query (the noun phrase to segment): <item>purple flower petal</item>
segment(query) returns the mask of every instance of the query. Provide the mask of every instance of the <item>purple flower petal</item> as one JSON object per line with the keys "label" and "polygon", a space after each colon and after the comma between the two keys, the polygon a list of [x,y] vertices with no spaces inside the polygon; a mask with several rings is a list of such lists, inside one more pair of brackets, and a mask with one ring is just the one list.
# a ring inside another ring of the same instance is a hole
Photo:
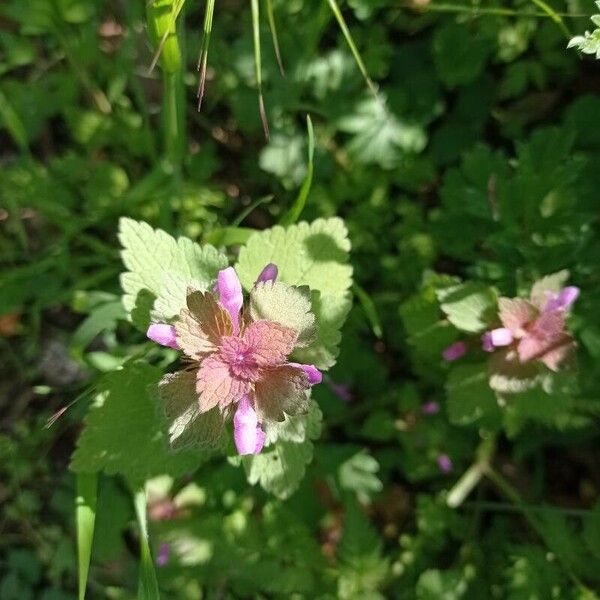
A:
{"label": "purple flower petal", "polygon": [[440,409],[440,406],[438,402],[434,401],[431,401],[426,403],[421,406],[421,410],[422,414],[429,415],[433,415],[438,413]]}
{"label": "purple flower petal", "polygon": [[574,286],[568,286],[555,293],[548,293],[548,300],[544,308],[544,312],[559,310],[568,310],[576,300],[579,297],[580,289]]}
{"label": "purple flower petal", "polygon": [[450,457],[446,454],[439,454],[436,460],[438,467],[441,472],[446,474],[452,472],[453,468],[453,463]]}
{"label": "purple flower petal", "polygon": [[161,567],[165,566],[169,560],[170,552],[170,543],[161,543],[158,552],[156,560],[156,564]]}
{"label": "purple flower petal", "polygon": [[235,333],[239,333],[239,316],[243,303],[243,299],[242,288],[238,277],[232,266],[218,272],[216,290],[221,304],[230,314]]}
{"label": "purple flower petal", "polygon": [[256,430],[256,445],[254,449],[254,455],[259,454],[263,449],[266,438],[266,434],[258,424]]}
{"label": "purple flower petal", "polygon": [[496,347],[501,347],[510,345],[514,340],[512,332],[507,328],[496,328],[496,329],[486,332],[481,336],[483,350],[487,352],[493,352]]}
{"label": "purple flower petal", "polygon": [[481,336],[482,348],[485,352],[493,352],[495,348],[492,342],[491,336],[491,332],[486,332]]}
{"label": "purple flower petal", "polygon": [[266,437],[265,433],[258,424],[258,419],[257,414],[252,406],[248,396],[246,394],[240,401],[233,420],[234,426],[234,439],[237,451],[241,455],[258,454],[262,450]]}
{"label": "purple flower petal", "polygon": [[311,385],[319,384],[322,380],[322,374],[314,365],[308,364],[293,363],[289,363],[289,365],[299,368],[308,376],[308,380]]}
{"label": "purple flower petal", "polygon": [[158,344],[175,349],[180,349],[176,339],[176,331],[173,325],[159,323],[161,324],[151,324],[147,331],[147,337]]}
{"label": "purple flower petal", "polygon": [[513,334],[509,329],[505,328],[498,328],[490,331],[490,337],[492,344],[496,347],[500,347],[510,345],[513,341]]}
{"label": "purple flower petal", "polygon": [[342,383],[337,383],[330,379],[326,379],[328,385],[335,395],[345,402],[351,402],[353,399],[353,395],[348,384]]}
{"label": "purple flower petal", "polygon": [[449,362],[455,361],[465,355],[467,351],[467,347],[465,343],[461,341],[458,341],[451,345],[446,348],[442,353],[444,359]]}
{"label": "purple flower petal", "polygon": [[259,275],[255,283],[255,285],[261,282],[271,281],[275,281],[278,275],[278,267],[272,263],[268,263],[264,268]]}

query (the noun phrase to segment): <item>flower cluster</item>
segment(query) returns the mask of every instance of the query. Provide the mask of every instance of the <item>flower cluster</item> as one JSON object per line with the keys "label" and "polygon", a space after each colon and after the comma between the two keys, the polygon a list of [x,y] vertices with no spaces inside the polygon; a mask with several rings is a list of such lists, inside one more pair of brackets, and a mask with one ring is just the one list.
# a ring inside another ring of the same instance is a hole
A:
{"label": "flower cluster", "polygon": [[[489,365],[491,388],[502,392],[522,390],[533,384],[539,374],[544,372],[544,367],[553,372],[558,371],[573,351],[575,343],[566,326],[566,316],[579,295],[579,289],[573,286],[561,287],[559,282],[565,281],[566,273],[562,272],[539,280],[533,287],[529,298],[499,298],[496,322],[481,337],[481,347],[483,351],[490,354]],[[449,362],[461,359],[468,351],[468,345],[463,341],[458,341],[446,348],[441,355]]]}
{"label": "flower cluster", "polygon": [[502,357],[510,362],[516,360],[523,364],[532,361],[539,361],[553,371],[557,371],[574,347],[574,340],[566,330],[565,323],[565,315],[579,295],[579,289],[575,287],[566,287],[556,292],[546,291],[540,294],[534,287],[530,299],[514,298],[499,298],[499,318],[502,326],[488,331],[482,335],[482,346],[485,352],[494,352],[500,348]]}
{"label": "flower cluster", "polygon": [[[260,318],[251,310],[245,310],[241,284],[234,269],[230,267],[219,272],[214,290],[210,292],[188,291],[187,308],[183,309],[174,324],[157,323],[150,326],[147,332],[149,338],[162,345],[182,350],[189,364],[184,371],[166,376],[161,383],[161,395],[166,402],[179,398],[183,390],[194,395],[194,406],[181,411],[176,427],[185,427],[192,421],[199,421],[202,425],[196,430],[209,439],[233,413],[234,439],[238,453],[242,455],[261,453],[266,436],[263,423],[284,420],[286,414],[293,415],[306,412],[309,387],[321,382],[322,376],[315,366],[287,361],[296,348],[307,341],[299,339],[299,331],[274,320]],[[250,293],[251,303],[254,294],[260,294],[263,300],[285,284],[277,282],[277,266],[270,264],[263,269]],[[314,324],[315,315],[307,314]],[[170,431],[172,438],[179,433]]]}

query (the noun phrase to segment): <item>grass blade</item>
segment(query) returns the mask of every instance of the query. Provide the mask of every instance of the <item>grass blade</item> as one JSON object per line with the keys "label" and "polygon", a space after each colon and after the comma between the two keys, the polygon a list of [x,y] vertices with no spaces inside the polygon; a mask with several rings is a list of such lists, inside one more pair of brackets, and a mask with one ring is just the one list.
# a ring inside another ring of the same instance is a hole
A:
{"label": "grass blade", "polygon": [[262,88],[261,55],[260,38],[259,4],[258,0],[251,0],[252,23],[253,31],[254,54],[255,62],[255,72],[259,96],[259,111],[264,133],[266,139],[269,139],[270,135],[269,127],[264,102]]}
{"label": "grass blade", "polygon": [[329,5],[345,38],[357,65],[370,90],[377,99],[379,99],[377,88],[371,79],[365,66],[361,56],[355,44],[350,31],[347,25],[337,2],[337,0],[328,0]]}
{"label": "grass blade", "polygon": [[263,204],[266,204],[272,201],[274,197],[273,195],[267,195],[257,199],[244,209],[232,222],[232,227],[238,227],[246,218],[250,214],[257,208]]}
{"label": "grass blade", "polygon": [[375,303],[369,294],[361,287],[357,284],[353,284],[353,290],[359,301],[374,334],[378,339],[382,339],[383,333],[381,324]]}
{"label": "grass blade", "polygon": [[298,220],[305,206],[312,184],[314,168],[314,132],[312,122],[307,114],[308,148],[308,160],[307,173],[297,197],[289,211],[282,217],[280,223],[285,226],[293,224]]}
{"label": "grass blade", "polygon": [[7,129],[15,143],[24,154],[30,155],[28,135],[24,125],[21,119],[16,111],[10,103],[4,94],[0,90],[0,118],[4,123]]}
{"label": "grass blade", "polygon": [[212,28],[215,0],[207,0],[204,19],[203,30],[203,34],[200,53],[198,61],[197,68],[200,74],[197,95],[198,102],[197,109],[200,112],[205,89],[207,65],[209,46]]}
{"label": "grass blade", "polygon": [[78,473],[76,477],[77,496],[76,502],[77,543],[78,553],[79,587],[78,596],[79,600],[84,600],[90,563],[96,515],[97,487],[98,475],[95,473]]}
{"label": "grass blade", "polygon": [[151,74],[156,66],[160,58],[166,42],[170,35],[176,35],[176,21],[180,14],[186,0],[181,0],[174,2],[171,6],[169,26],[165,30],[159,42],[149,68],[148,69],[148,74]]}
{"label": "grass blade", "polygon": [[267,13],[268,21],[271,32],[274,49],[277,61],[281,75],[284,77],[285,73],[281,55],[276,25],[272,3],[272,0],[266,0]]}
{"label": "grass blade", "polygon": [[567,39],[570,39],[572,36],[571,32],[565,24],[561,16],[550,6],[543,0],[532,0],[533,3],[544,12],[545,12],[552,21],[554,21],[561,30]]}
{"label": "grass blade", "polygon": [[224,246],[241,245],[246,243],[255,230],[250,228],[236,227],[226,227],[224,228],[214,229],[205,236],[205,241],[214,246]]}
{"label": "grass blade", "polygon": [[160,596],[158,587],[158,583],[149,544],[147,522],[147,505],[145,489],[142,487],[134,493],[134,503],[140,534],[140,566],[138,590],[138,600],[160,600]]}

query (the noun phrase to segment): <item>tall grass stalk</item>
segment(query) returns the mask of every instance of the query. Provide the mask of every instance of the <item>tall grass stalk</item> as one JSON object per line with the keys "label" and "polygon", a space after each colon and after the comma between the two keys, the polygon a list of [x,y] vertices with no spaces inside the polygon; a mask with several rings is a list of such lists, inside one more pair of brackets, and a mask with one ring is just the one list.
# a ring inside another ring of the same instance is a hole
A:
{"label": "tall grass stalk", "polygon": [[[158,62],[160,66],[163,85],[163,103],[162,126],[164,155],[168,171],[172,174],[175,192],[181,187],[181,172],[187,144],[185,126],[185,95],[183,77],[183,65],[181,43],[177,28],[178,19],[182,14],[185,0],[155,0],[147,5],[147,18],[149,34],[157,50],[151,67]],[[171,202],[168,200],[161,205],[161,223],[163,227],[170,228],[172,219]]]}

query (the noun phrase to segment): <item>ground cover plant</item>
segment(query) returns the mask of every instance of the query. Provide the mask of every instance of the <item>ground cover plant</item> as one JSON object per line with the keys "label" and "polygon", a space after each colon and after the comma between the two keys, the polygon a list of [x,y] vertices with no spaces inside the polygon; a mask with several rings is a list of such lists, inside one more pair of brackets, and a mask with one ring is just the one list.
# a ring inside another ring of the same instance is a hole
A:
{"label": "ground cover plant", "polygon": [[539,0],[453,4],[424,0],[223,1],[7,0],[0,6],[0,592],[2,600],[263,598],[592,600],[600,595],[600,312],[600,227],[597,205],[600,176],[598,6],[592,1]]}

